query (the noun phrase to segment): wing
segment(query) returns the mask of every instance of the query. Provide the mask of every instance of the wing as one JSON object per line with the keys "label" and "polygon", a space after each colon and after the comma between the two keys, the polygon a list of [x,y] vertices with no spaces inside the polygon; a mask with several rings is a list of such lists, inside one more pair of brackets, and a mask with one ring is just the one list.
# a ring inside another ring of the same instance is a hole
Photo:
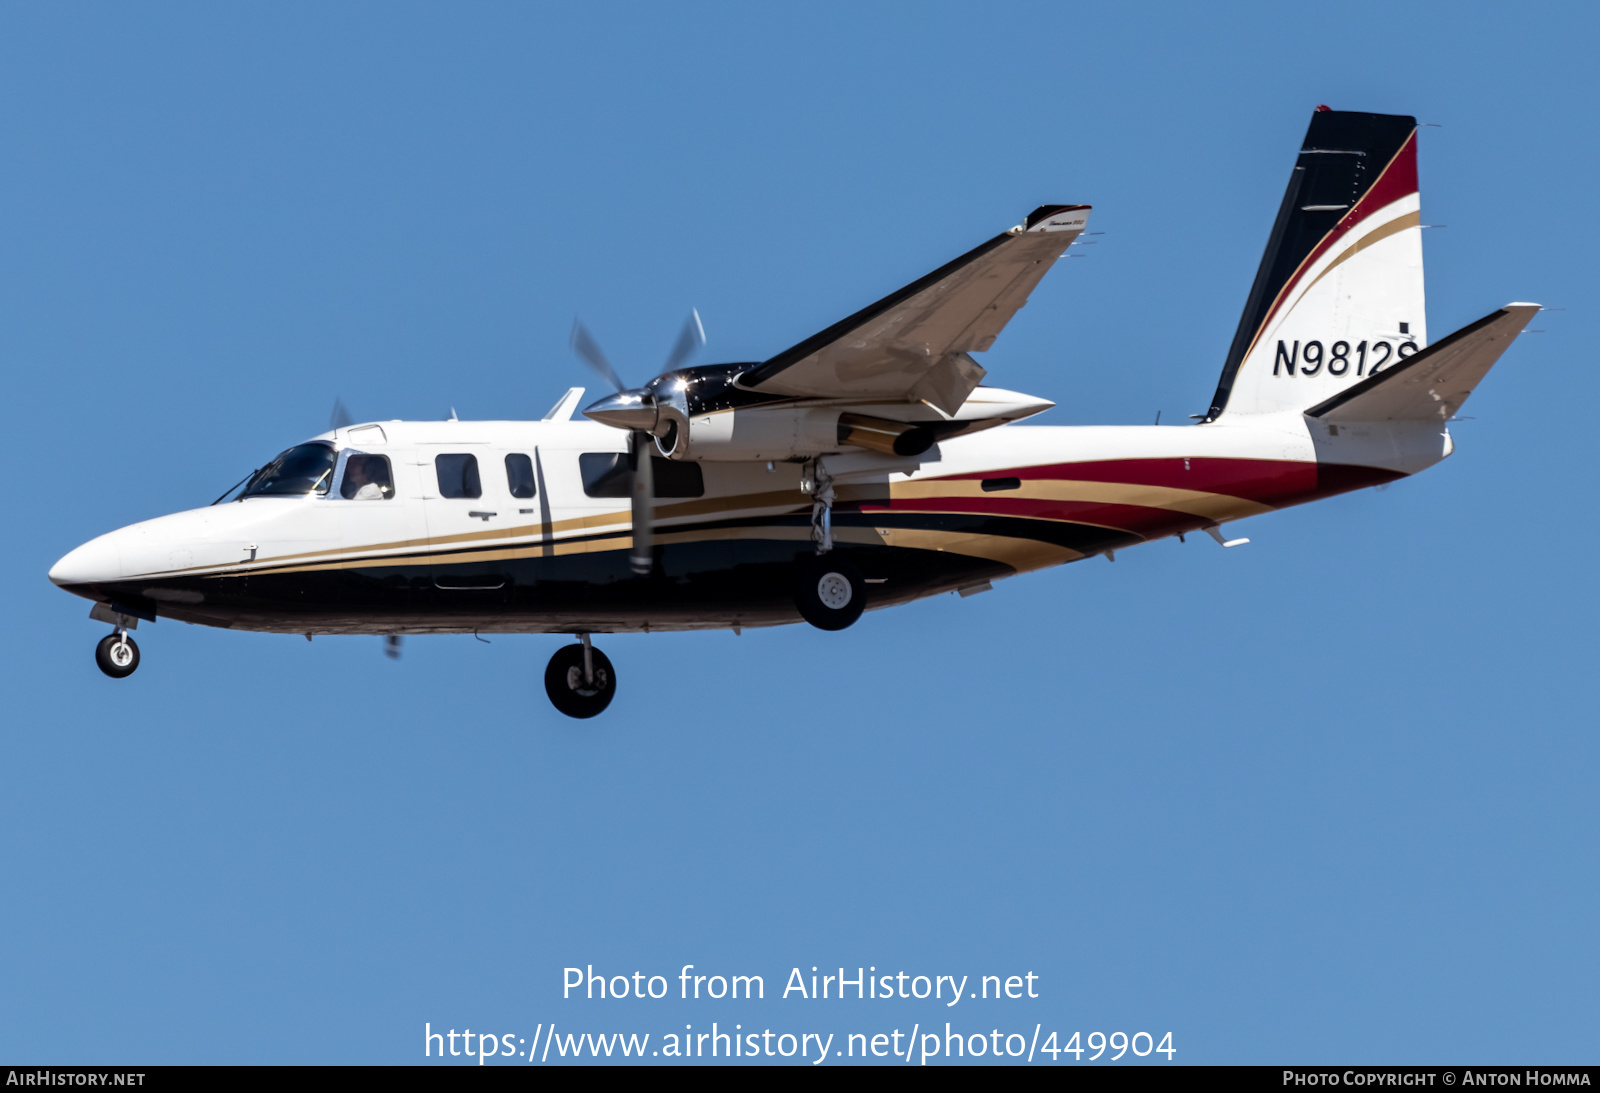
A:
{"label": "wing", "polygon": [[986,373],[967,353],[986,351],[1052,264],[1086,228],[1090,206],[1056,205],[1037,208],[1024,222],[891,295],[768,360],[740,377],[739,386],[773,394],[833,398],[924,399],[948,414],[954,414]]}

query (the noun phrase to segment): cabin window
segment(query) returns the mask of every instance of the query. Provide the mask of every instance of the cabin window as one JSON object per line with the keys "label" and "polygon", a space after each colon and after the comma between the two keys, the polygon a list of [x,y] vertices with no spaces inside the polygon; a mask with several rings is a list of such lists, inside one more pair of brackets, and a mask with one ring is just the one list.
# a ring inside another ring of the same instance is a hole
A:
{"label": "cabin window", "polygon": [[504,456],[509,489],[512,497],[520,499],[534,498],[536,492],[534,471],[531,458],[527,454],[514,453]]}
{"label": "cabin window", "polygon": [[346,500],[386,500],[392,497],[394,492],[389,461],[385,456],[366,454],[350,454],[347,459],[340,487],[340,495]]}
{"label": "cabin window", "polygon": [[435,457],[436,472],[440,496],[444,498],[478,498],[482,496],[481,482],[476,457],[471,454],[440,454]]}
{"label": "cabin window", "polygon": [[337,455],[333,447],[323,443],[307,443],[288,449],[254,474],[246,485],[241,497],[262,496],[300,496],[313,493],[325,496],[330,486]]}
{"label": "cabin window", "polygon": [[[579,457],[584,493],[593,498],[630,498],[630,473],[627,453],[582,453]],[[705,494],[701,464],[652,457],[652,473],[655,496],[659,498],[681,498],[700,497]]]}
{"label": "cabin window", "polygon": [[981,488],[984,492],[1015,490],[1021,488],[1021,479],[1016,477],[982,479]]}

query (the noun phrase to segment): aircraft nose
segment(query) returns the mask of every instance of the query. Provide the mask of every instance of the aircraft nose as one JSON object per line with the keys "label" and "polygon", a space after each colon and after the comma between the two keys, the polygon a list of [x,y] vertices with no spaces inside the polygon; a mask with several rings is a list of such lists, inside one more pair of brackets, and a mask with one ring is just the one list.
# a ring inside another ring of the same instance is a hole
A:
{"label": "aircraft nose", "polygon": [[49,579],[59,586],[81,585],[118,580],[122,575],[122,561],[113,533],[98,537],[78,547],[60,559],[49,571]]}

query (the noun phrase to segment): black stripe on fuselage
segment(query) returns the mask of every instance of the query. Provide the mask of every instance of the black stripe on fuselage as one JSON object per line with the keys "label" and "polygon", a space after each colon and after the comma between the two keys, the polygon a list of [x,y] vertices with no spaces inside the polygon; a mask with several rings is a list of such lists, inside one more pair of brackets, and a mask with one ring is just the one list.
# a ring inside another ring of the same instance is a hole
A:
{"label": "black stripe on fuselage", "polygon": [[[568,630],[581,627],[670,629],[797,622],[793,601],[795,574],[815,550],[804,534],[809,516],[726,521],[662,527],[658,535],[701,533],[705,538],[655,544],[656,570],[645,578],[632,574],[621,536],[615,549],[546,554],[539,543],[518,544],[527,551],[517,557],[486,557],[507,550],[506,544],[448,550],[449,562],[434,561],[441,552],[365,560],[362,564],[123,582],[77,591],[96,599],[123,594],[155,599],[162,615],[201,624],[248,629],[332,632],[407,630]],[[869,607],[891,606],[1012,573],[1004,562],[937,549],[840,542],[835,549],[852,559],[870,581]],[[1142,542],[1138,535],[1088,525],[970,514],[836,512],[835,528],[876,527],[1044,542],[1086,554]],[[759,538],[762,528],[788,530],[789,537]],[[203,596],[200,604],[175,603],[173,597]],[[604,543],[599,534],[581,541]]]}

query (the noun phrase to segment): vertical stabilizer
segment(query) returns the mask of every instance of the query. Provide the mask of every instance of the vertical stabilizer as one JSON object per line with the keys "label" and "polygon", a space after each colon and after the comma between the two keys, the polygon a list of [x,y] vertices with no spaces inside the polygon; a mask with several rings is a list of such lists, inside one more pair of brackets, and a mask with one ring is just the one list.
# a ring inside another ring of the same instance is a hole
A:
{"label": "vertical stabilizer", "polygon": [[1416,150],[1416,122],[1410,117],[1319,109],[1314,113],[1206,419],[1308,408],[1337,395],[1341,390],[1416,353],[1427,344]]}

